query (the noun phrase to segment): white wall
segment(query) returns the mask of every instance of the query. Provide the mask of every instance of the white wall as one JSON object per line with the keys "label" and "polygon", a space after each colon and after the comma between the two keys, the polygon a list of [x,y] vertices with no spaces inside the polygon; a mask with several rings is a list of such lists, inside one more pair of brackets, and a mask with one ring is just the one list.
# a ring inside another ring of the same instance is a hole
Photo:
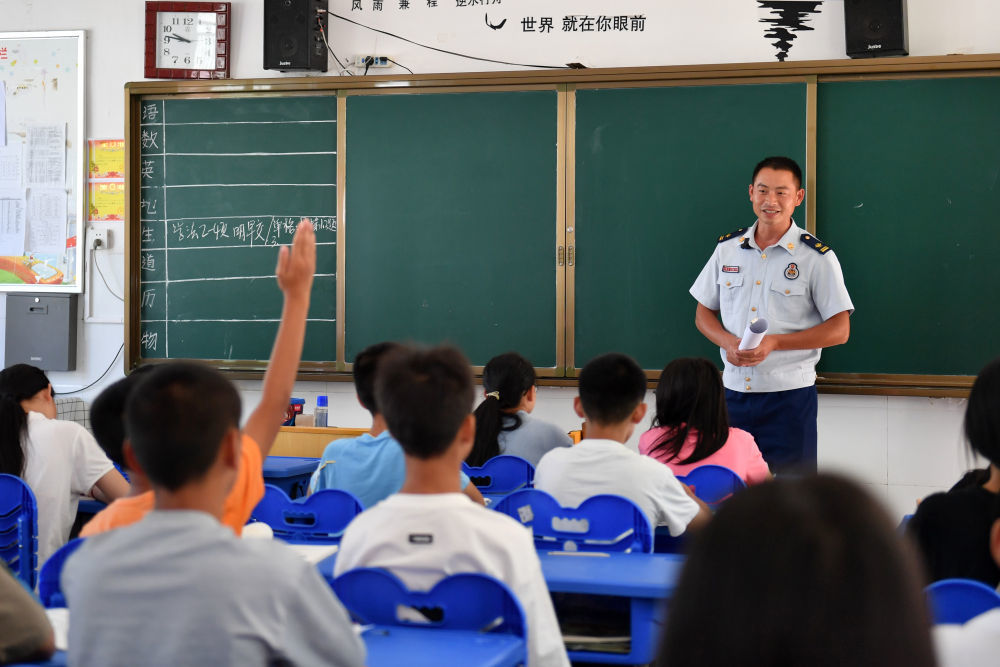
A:
{"label": "white wall", "polygon": [[[439,0],[433,9],[423,0],[409,0],[410,10],[399,9],[399,0],[384,0],[382,12],[372,11],[373,0],[362,0],[362,11],[351,11],[352,0],[331,0],[330,12],[438,48],[517,63],[561,65],[572,61],[595,67],[774,61],[776,50],[764,37],[766,11],[750,0],[547,0],[488,0],[484,5],[458,7],[455,0]],[[821,395],[819,416],[821,468],[843,470],[864,482],[900,515],[912,509],[915,499],[951,484],[970,463],[959,438],[964,401],[951,399]],[[87,30],[87,137],[123,137],[123,83],[143,79],[144,0],[0,0],[0,31],[83,29]],[[908,0],[910,55],[1000,52],[1000,4],[986,0]],[[386,55],[419,73],[519,69],[435,52],[330,17],[330,43],[341,58],[368,53]],[[50,374],[58,392],[73,391],[92,383],[110,365],[123,341],[123,326],[115,323],[80,323],[77,371]],[[288,76],[262,69],[263,0],[233,0],[233,78]],[[827,0],[809,20],[810,31],[797,32],[788,60],[844,58],[843,0]],[[347,383],[300,383],[295,390],[313,405],[316,394],[331,395],[330,424],[361,426],[369,422]],[[645,31],[562,32],[563,16],[645,15]],[[536,414],[569,429],[579,426],[572,409],[573,389],[541,388]],[[101,283],[87,278],[100,313],[114,320],[116,303]],[[103,257],[101,266],[116,292],[124,282],[121,258]],[[524,33],[522,19],[553,16],[555,28],[551,34]],[[104,380],[80,395],[89,401],[106,384],[123,376],[120,357]],[[258,400],[259,382],[240,382],[249,410]],[[0,297],[0,326],[6,322],[5,301]],[[492,30],[486,24],[486,16],[493,25],[508,19],[502,30]],[[329,73],[320,76],[337,76],[335,63]],[[395,68],[375,73],[403,73]]]}

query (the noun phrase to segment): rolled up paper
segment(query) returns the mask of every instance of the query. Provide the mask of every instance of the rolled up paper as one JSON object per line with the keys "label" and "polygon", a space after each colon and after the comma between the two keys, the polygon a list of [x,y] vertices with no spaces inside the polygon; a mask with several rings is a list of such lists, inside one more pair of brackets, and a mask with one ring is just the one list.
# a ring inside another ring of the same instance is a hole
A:
{"label": "rolled up paper", "polygon": [[768,327],[768,321],[764,318],[756,318],[748,324],[743,336],[739,345],[739,350],[749,350],[754,349],[759,345],[767,331]]}

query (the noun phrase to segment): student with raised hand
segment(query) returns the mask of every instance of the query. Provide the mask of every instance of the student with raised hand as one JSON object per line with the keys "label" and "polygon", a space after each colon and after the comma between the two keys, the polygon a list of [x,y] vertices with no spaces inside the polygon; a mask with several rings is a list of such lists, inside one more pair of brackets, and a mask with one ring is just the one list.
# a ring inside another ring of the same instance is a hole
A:
{"label": "student with raised hand", "polygon": [[554,425],[531,417],[536,401],[536,374],[530,362],[514,351],[491,358],[484,367],[483,376],[484,399],[475,410],[476,424],[475,440],[472,451],[465,462],[472,466],[481,466],[490,459],[501,454],[517,456],[536,466],[543,455],[554,448],[572,446],[572,441],[567,434]]}
{"label": "student with raised hand", "polygon": [[949,578],[964,578],[975,579],[995,588],[1000,584],[1000,565],[992,558],[989,545],[990,531],[996,517],[994,508],[1000,500],[1000,357],[989,363],[979,374],[974,382],[967,401],[964,422],[964,431],[970,450],[989,461],[987,469],[970,471],[946,493],[936,493],[924,499],[907,525],[907,532],[917,540],[932,581]]}
{"label": "student with raised hand", "polygon": [[923,591],[918,559],[910,546],[900,539],[886,513],[867,492],[854,483],[834,476],[812,476],[758,484],[728,500],[692,545],[670,605],[670,612],[657,665],[700,667],[772,667],[776,665],[811,667],[934,667],[935,661],[930,635],[930,619]]}
{"label": "student with raised hand", "polygon": [[236,388],[218,372],[198,363],[172,363],[159,366],[140,381],[125,403],[129,444],[123,452],[131,470],[143,470],[154,492],[154,508],[139,522],[87,539],[66,562],[61,580],[71,614],[68,664],[109,667],[141,664],[162,665],[324,665],[361,666],[365,651],[344,610],[316,568],[280,541],[240,540],[221,521],[244,456],[244,437],[239,428],[241,404]]}
{"label": "student with raised hand", "polygon": [[467,359],[456,348],[402,349],[382,361],[375,386],[376,400],[389,428],[403,448],[406,458],[406,480],[400,492],[357,516],[346,529],[336,559],[335,576],[358,567],[388,568],[412,590],[428,590],[446,575],[467,572],[485,573],[506,583],[521,602],[527,623],[528,667],[569,666],[569,662],[530,532],[513,519],[468,502],[461,492],[456,474],[472,446],[476,424],[472,412],[474,393],[471,371]]}
{"label": "student with raised hand", "polygon": [[720,371],[705,358],[681,358],[668,363],[661,373],[655,394],[656,410],[651,429],[640,436],[639,451],[667,465],[677,475],[685,475],[700,465],[712,464],[729,468],[748,484],[758,483],[773,478],[751,434],[729,426],[728,413]]}
{"label": "student with raised hand", "polygon": [[[358,401],[372,416],[372,427],[369,433],[353,438],[337,439],[328,444],[310,481],[309,493],[325,489],[340,489],[350,492],[367,508],[399,491],[404,483],[406,473],[404,451],[390,433],[375,397],[375,379],[382,360],[389,354],[401,347],[397,342],[382,342],[367,347],[356,356],[353,365],[353,375]],[[477,503],[484,504],[483,496],[464,472],[458,471],[459,484],[464,494]]]}
{"label": "student with raised hand", "polygon": [[[261,400],[243,428],[240,451],[239,475],[226,500],[222,522],[239,535],[264,492],[263,461],[270,451],[287,407],[301,357],[316,259],[315,234],[311,223],[304,219],[297,228],[291,248],[283,247],[279,250],[276,274],[278,284],[284,295],[281,319],[262,387]],[[124,431],[116,427],[135,382],[127,378],[111,386],[95,401],[92,417],[102,447],[123,462],[129,461],[123,453],[131,447]],[[119,499],[94,516],[81,530],[81,536],[87,537],[136,522],[152,509],[154,504],[153,494],[146,489],[142,471],[131,469],[132,488],[128,498]]]}
{"label": "student with raised hand", "polygon": [[17,364],[0,371],[0,472],[20,477],[31,487],[38,505],[38,561],[39,567],[67,541],[75,518],[80,496],[91,495],[103,501],[113,500],[127,493],[128,484],[101,450],[89,432],[77,423],[57,419],[57,409],[51,384],[43,371],[27,364]]}
{"label": "student with raised hand", "polygon": [[564,507],[576,507],[591,496],[602,494],[620,495],[633,500],[644,512],[653,526],[666,525],[675,538],[689,528],[696,530],[711,518],[711,510],[693,495],[687,487],[677,480],[668,467],[628,449],[625,444],[645,415],[646,376],[634,360],[624,354],[610,353],[595,358],[586,364],[579,375],[579,395],[573,400],[577,415],[585,419],[586,438],[573,447],[555,449],[543,456],[535,472],[534,487],[548,492]]}

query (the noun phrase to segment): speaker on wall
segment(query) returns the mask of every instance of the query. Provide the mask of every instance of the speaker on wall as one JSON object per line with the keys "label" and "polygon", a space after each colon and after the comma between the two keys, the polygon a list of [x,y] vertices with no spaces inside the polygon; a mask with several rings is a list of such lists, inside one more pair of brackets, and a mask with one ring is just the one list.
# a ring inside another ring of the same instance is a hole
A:
{"label": "speaker on wall", "polygon": [[328,19],[328,0],[264,0],[264,68],[285,71],[327,71],[327,47],[322,33],[327,33]]}
{"label": "speaker on wall", "polygon": [[904,56],[908,54],[907,43],[906,0],[844,0],[846,47],[847,55],[853,58],[861,58],[885,56]]}

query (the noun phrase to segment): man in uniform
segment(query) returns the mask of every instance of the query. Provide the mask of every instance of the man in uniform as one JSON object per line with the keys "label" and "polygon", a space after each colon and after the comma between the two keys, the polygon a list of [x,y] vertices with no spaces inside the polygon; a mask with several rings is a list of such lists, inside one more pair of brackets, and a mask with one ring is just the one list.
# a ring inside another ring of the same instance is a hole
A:
{"label": "man in uniform", "polygon": [[[772,471],[815,471],[817,432],[816,366],[823,348],[847,342],[853,308],[836,255],[829,247],[794,223],[792,213],[804,198],[801,170],[794,160],[784,157],[768,157],[755,166],[749,192],[756,223],[720,237],[716,249],[689,291],[698,302],[695,323],[700,332],[719,347],[725,366],[723,377],[731,425],[752,433]],[[763,316],[768,324],[767,333],[755,349],[739,350],[740,339],[748,323]]]}

